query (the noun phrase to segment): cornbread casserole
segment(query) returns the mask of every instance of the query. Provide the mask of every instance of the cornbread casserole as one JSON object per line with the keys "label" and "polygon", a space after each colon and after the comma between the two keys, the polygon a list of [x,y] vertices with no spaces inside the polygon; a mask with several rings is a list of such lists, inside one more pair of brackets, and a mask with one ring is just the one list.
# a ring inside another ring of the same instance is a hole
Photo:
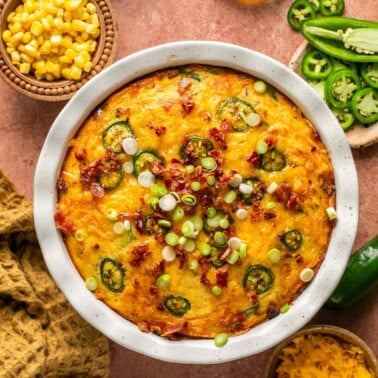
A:
{"label": "cornbread casserole", "polygon": [[231,335],[243,333],[256,325],[285,311],[312,278],[324,258],[334,224],[333,211],[335,204],[334,174],[329,156],[315,129],[296,106],[280,92],[258,79],[230,69],[200,65],[189,65],[155,72],[133,82],[112,95],[91,114],[71,141],[57,182],[58,198],[55,221],[62,234],[72,261],[94,295],[142,330],[171,338],[182,336],[210,338],[221,332]]}

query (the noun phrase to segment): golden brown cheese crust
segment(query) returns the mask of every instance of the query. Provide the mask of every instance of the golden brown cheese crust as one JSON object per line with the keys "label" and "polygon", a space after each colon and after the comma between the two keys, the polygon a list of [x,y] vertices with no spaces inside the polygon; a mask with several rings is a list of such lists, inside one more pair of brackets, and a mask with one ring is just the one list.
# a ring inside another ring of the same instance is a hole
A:
{"label": "golden brown cheese crust", "polygon": [[[84,280],[93,275],[99,283],[94,295],[144,331],[152,331],[171,338],[179,334],[194,337],[212,337],[221,331],[231,335],[241,333],[262,322],[279,314],[281,307],[291,303],[306,285],[299,277],[304,268],[317,269],[324,258],[333,226],[325,210],[335,205],[333,169],[327,152],[313,127],[296,106],[278,91],[269,87],[262,94],[255,91],[256,78],[225,68],[192,65],[157,72],[135,81],[113,95],[88,118],[70,144],[57,185],[59,192],[56,217],[57,227],[62,230],[67,248],[74,263]],[[186,193],[193,194],[198,203],[193,207],[178,202],[186,214],[183,219],[174,222],[172,212],[163,211],[154,201],[152,189],[139,185],[136,172],[128,173],[121,169],[136,159],[123,151],[119,144],[109,146],[104,141],[105,130],[117,121],[126,121],[130,125],[139,150],[154,151],[164,162],[141,168],[153,172],[156,182],[180,197]],[[172,261],[164,260],[162,251],[167,245],[164,234],[168,231],[183,237],[181,225],[195,215],[204,219],[205,227],[192,237],[196,248],[188,252],[181,244],[172,247],[177,257]],[[206,173],[191,136],[203,137],[211,142],[213,149],[200,151],[218,164],[215,171]],[[241,186],[231,186],[234,175],[241,175],[243,179],[252,178],[258,187],[247,200],[241,192]],[[215,228],[208,227],[205,215],[208,208],[221,209],[229,222]],[[227,238],[236,237],[244,244],[239,250],[213,244],[215,231],[223,232]],[[295,246],[296,240],[285,240],[285,232],[297,230],[302,239]],[[270,262],[268,252],[277,248],[282,255],[278,262]],[[113,226],[126,221],[132,228],[116,234]],[[156,279],[163,274],[169,275],[170,283],[161,288]],[[199,250],[204,242],[213,246],[210,257]],[[233,189],[237,197],[229,204],[223,197]],[[172,222],[168,228],[157,226],[159,218]],[[101,178],[110,170],[114,173],[110,180]],[[200,183],[200,190],[192,190],[192,181]],[[247,210],[247,217],[241,220],[239,209]],[[216,185],[209,185],[208,175],[216,178]],[[176,296],[176,301],[166,302],[168,296]],[[251,121],[250,112],[259,115]],[[245,278],[249,268],[250,280]]]}

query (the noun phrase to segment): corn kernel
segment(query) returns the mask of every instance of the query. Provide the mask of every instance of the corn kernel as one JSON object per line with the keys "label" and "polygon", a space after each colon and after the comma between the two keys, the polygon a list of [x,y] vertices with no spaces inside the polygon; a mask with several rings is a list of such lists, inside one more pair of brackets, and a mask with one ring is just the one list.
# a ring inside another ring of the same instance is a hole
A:
{"label": "corn kernel", "polygon": [[43,30],[46,32],[50,32],[51,30],[51,25],[49,23],[48,19],[45,17],[41,19],[41,23],[43,27]]}
{"label": "corn kernel", "polygon": [[10,42],[12,35],[11,31],[9,29],[5,30],[2,34],[2,38],[5,43],[6,43]]}
{"label": "corn kernel", "polygon": [[13,35],[12,36],[10,40],[10,44],[14,46],[17,46],[19,44],[23,37],[24,33],[20,31],[20,32],[17,33]]}
{"label": "corn kernel", "polygon": [[90,14],[95,14],[96,12],[96,8],[94,4],[89,2],[86,6],[86,8]]}
{"label": "corn kernel", "polygon": [[67,0],[64,2],[65,8],[66,10],[71,12],[76,10],[80,7],[81,3],[81,0]]}
{"label": "corn kernel", "polygon": [[72,65],[70,74],[72,79],[74,80],[78,80],[80,79],[82,74],[82,70],[81,68],[76,66],[77,65]]}
{"label": "corn kernel", "polygon": [[25,32],[22,39],[22,43],[25,43],[26,44],[30,42],[32,37],[32,36],[30,32]]}
{"label": "corn kernel", "polygon": [[32,59],[33,60],[30,56],[23,52],[21,54],[20,52],[20,57],[22,62],[31,63],[32,63]]}
{"label": "corn kernel", "polygon": [[40,52],[43,54],[50,54],[51,50],[51,42],[50,40],[46,40],[41,46],[40,48]]}
{"label": "corn kernel", "polygon": [[68,48],[65,53],[66,56],[72,59],[73,59],[77,56],[77,52],[73,49],[72,48]]}
{"label": "corn kernel", "polygon": [[54,35],[53,34],[50,38],[50,39],[52,46],[59,46],[61,42],[62,38],[62,36],[58,34]]}
{"label": "corn kernel", "polygon": [[22,74],[28,74],[30,71],[31,67],[30,63],[24,63],[20,64],[20,65],[19,69]]}
{"label": "corn kernel", "polygon": [[37,37],[41,35],[43,31],[43,27],[42,23],[38,21],[34,21],[32,24],[30,29],[30,33]]}
{"label": "corn kernel", "polygon": [[76,19],[74,19],[71,24],[74,31],[77,31],[82,32],[86,30],[86,23],[80,20]]}
{"label": "corn kernel", "polygon": [[38,72],[41,75],[45,74],[46,72],[45,62],[43,61],[39,61],[35,63],[33,67],[37,73]]}
{"label": "corn kernel", "polygon": [[16,22],[12,24],[9,28],[9,30],[10,30],[12,34],[14,34],[18,32],[22,31],[22,26],[20,22]]}
{"label": "corn kernel", "polygon": [[23,52],[29,56],[30,57],[34,58],[36,55],[37,51],[35,47],[30,44],[26,44],[28,45],[25,45]]}
{"label": "corn kernel", "polygon": [[83,70],[85,72],[90,72],[92,68],[92,63],[93,62],[89,61],[84,65]]}
{"label": "corn kernel", "polygon": [[72,43],[72,38],[69,36],[63,36],[60,44],[63,48],[67,49],[71,47],[72,47],[73,41]]}
{"label": "corn kernel", "polygon": [[20,62],[20,53],[16,50],[14,51],[10,54],[11,60],[13,64],[19,64]]}

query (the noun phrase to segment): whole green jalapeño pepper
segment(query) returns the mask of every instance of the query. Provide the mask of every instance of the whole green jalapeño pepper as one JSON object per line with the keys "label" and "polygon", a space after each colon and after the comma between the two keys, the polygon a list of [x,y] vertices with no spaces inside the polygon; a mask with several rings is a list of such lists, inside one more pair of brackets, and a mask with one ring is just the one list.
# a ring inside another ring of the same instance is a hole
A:
{"label": "whole green jalape\u00f1o pepper", "polygon": [[345,271],[338,285],[328,300],[325,305],[326,308],[338,310],[342,310],[348,307],[359,299],[377,284],[378,284],[378,235],[375,238],[367,243],[355,252],[350,258]]}
{"label": "whole green jalape\u00f1o pepper", "polygon": [[314,18],[303,20],[300,24],[300,31],[310,44],[316,48],[333,57],[352,62],[378,62],[378,22],[368,21],[351,18],[335,16]]}

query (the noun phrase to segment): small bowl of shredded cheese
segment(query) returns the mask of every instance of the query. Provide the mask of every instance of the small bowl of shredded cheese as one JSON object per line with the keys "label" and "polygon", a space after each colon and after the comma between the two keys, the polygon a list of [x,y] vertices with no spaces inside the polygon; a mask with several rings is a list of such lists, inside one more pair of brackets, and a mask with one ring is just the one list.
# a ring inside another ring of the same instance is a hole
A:
{"label": "small bowl of shredded cheese", "polygon": [[114,59],[116,46],[116,27],[115,18],[109,0],[0,0],[0,75],[11,87],[28,96],[39,100],[54,101],[68,100],[80,87],[111,63]]}
{"label": "small bowl of shredded cheese", "polygon": [[312,325],[296,333],[276,347],[270,357],[265,373],[265,378],[291,378],[289,377],[302,378],[312,377],[321,378],[374,378],[378,377],[377,361],[374,354],[365,342],[353,333],[342,328],[330,325]]}

